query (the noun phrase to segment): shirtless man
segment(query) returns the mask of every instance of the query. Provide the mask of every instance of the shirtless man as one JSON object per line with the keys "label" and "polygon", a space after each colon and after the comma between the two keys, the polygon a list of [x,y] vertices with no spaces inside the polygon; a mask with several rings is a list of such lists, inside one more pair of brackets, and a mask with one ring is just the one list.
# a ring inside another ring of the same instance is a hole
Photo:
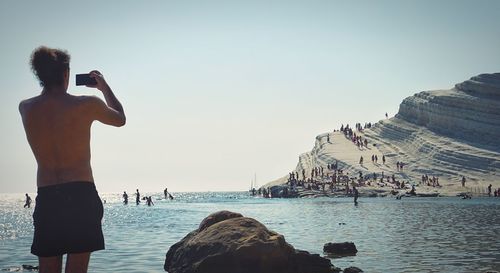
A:
{"label": "shirtless man", "polygon": [[72,273],[87,272],[91,252],[105,248],[101,225],[103,210],[102,204],[95,187],[90,162],[90,129],[93,121],[97,120],[105,124],[119,127],[124,125],[126,120],[123,108],[104,79],[103,75],[97,71],[90,72],[90,76],[96,80],[97,84],[89,87],[96,88],[102,92],[106,103],[94,96],[75,96],[67,93],[70,75],[69,62],[71,57],[64,51],[40,46],[32,52],[30,63],[33,71],[43,89],[40,95],[20,102],[19,109],[27,138],[37,163],[37,182],[38,192],[34,215],[34,235],[31,252],[39,257],[39,272],[62,272],[62,255],[67,254],[66,271]]}

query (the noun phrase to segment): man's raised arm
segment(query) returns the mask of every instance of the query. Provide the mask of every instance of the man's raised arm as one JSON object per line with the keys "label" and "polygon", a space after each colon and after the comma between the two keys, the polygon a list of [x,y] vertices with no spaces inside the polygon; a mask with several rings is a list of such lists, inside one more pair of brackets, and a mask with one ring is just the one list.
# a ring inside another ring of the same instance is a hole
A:
{"label": "man's raised arm", "polygon": [[114,126],[123,126],[126,122],[126,117],[122,106],[105,80],[102,74],[99,71],[95,70],[90,72],[90,77],[96,80],[97,84],[92,86],[86,85],[89,87],[96,88],[102,92],[105,99],[107,106],[99,99],[95,97],[94,104],[94,112],[96,115],[96,119],[103,123]]}

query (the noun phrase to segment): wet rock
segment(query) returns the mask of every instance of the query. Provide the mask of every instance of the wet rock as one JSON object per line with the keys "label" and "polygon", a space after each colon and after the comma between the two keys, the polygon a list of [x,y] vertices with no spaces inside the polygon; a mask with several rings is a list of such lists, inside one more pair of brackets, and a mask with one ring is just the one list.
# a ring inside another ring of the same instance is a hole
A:
{"label": "wet rock", "polygon": [[356,267],[352,267],[354,266],[350,267],[349,267],[343,270],[343,273],[359,273],[364,272],[364,271]]}
{"label": "wet rock", "polygon": [[299,195],[298,191],[294,190],[292,190],[287,186],[289,185],[278,185],[270,187],[271,198],[294,198],[299,197]]}
{"label": "wet rock", "polygon": [[357,251],[356,246],[351,242],[344,242],[342,243],[328,243],[324,245],[323,250],[326,253],[341,256],[347,256],[356,255]]}
{"label": "wet rock", "polygon": [[24,270],[31,271],[38,271],[39,267],[38,266],[26,265],[22,265],[22,267]]}
{"label": "wet rock", "polygon": [[173,273],[294,273],[332,273],[341,271],[331,264],[330,260],[304,251],[297,250],[286,242],[283,236],[273,231],[268,230],[264,225],[252,218],[244,217],[240,214],[227,211],[222,211],[210,215],[202,221],[199,228],[191,232],[179,242],[171,246],[166,255],[164,270]]}
{"label": "wet rock", "polygon": [[202,221],[199,226],[198,231],[201,231],[212,225],[225,220],[239,217],[243,217],[241,214],[228,211],[220,211],[215,213],[211,214],[204,219]]}

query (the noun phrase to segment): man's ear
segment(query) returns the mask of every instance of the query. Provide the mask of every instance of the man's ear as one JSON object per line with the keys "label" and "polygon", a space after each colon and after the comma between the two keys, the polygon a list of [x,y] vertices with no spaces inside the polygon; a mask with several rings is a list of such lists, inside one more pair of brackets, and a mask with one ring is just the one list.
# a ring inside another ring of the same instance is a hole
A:
{"label": "man's ear", "polygon": [[69,68],[65,70],[63,74],[64,84],[65,84],[65,88],[68,88],[69,84],[70,71]]}

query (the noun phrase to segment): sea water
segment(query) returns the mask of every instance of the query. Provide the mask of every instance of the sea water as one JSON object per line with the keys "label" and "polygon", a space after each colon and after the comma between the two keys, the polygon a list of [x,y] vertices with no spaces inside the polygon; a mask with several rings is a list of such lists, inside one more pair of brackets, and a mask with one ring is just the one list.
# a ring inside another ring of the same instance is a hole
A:
{"label": "sea water", "polygon": [[[130,202],[127,206],[122,203],[121,194],[100,194],[105,203],[104,208],[103,230],[106,242],[106,249],[92,254],[89,272],[163,272],[164,257],[169,247],[180,240],[188,233],[197,228],[202,219],[211,213],[221,210],[235,211],[256,219],[272,230],[284,235],[285,239],[296,248],[323,255],[322,249],[324,244],[330,242],[354,242],[358,250],[358,255],[332,259],[333,265],[343,268],[355,265],[367,272],[485,272],[489,270],[500,270],[500,198],[475,198],[468,200],[457,198],[405,198],[398,200],[391,198],[361,198],[358,205],[354,206],[352,198],[269,199],[251,197],[246,192],[210,192],[206,193],[177,193],[174,200],[165,200],[160,192],[144,194],[153,196],[154,206],[148,207],[144,201],[136,207],[134,195],[130,194]],[[32,215],[33,209],[23,208],[24,194],[2,194],[0,198],[0,270],[19,269],[21,264],[37,265],[37,258],[29,253],[33,232]]]}

